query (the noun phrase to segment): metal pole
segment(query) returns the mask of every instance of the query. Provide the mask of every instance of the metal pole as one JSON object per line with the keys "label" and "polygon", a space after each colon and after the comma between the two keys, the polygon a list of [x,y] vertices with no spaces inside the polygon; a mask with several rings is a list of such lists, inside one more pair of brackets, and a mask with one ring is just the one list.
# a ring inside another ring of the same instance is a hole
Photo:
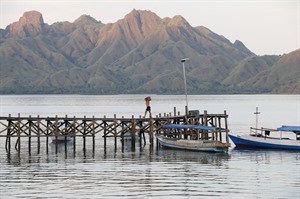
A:
{"label": "metal pole", "polygon": [[258,112],[258,107],[256,107],[256,112],[254,113],[256,116],[256,130],[255,134],[257,135],[258,123],[258,114],[260,114],[260,112]]}
{"label": "metal pole", "polygon": [[186,79],[185,68],[185,64],[184,66],[185,61],[189,59],[190,58],[184,58],[186,59],[182,59],[181,61],[183,65],[183,76],[184,80],[185,94],[186,101],[187,113],[188,111],[188,103],[187,90]]}

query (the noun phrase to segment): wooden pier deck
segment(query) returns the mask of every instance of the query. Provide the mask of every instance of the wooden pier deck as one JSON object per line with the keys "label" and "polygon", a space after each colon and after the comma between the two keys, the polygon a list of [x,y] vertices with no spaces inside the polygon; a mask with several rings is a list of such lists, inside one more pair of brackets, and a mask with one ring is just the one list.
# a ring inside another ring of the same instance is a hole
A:
{"label": "wooden pier deck", "polygon": [[[62,137],[65,139],[65,150],[67,150],[67,139],[72,138],[73,149],[75,153],[77,139],[82,137],[83,143],[83,148],[85,151],[86,145],[86,139],[91,137],[93,152],[95,149],[95,137],[100,135],[103,139],[104,144],[104,148],[106,151],[107,139],[113,137],[115,150],[117,149],[117,139],[121,137],[122,143],[122,152],[124,148],[124,137],[129,135],[131,142],[131,148],[135,151],[135,143],[136,135],[140,136],[140,141],[143,137],[146,144],[145,135],[147,133],[149,140],[150,148],[153,148],[155,134],[164,130],[162,127],[166,124],[193,124],[210,125],[223,127],[219,129],[226,129],[226,139],[228,139],[227,133],[227,120],[228,116],[225,110],[223,114],[208,114],[206,110],[202,115],[195,111],[190,111],[189,114],[180,115],[180,113],[176,114],[176,108],[174,108],[174,115],[169,114],[159,115],[153,118],[143,118],[140,116],[136,118],[133,116],[130,118],[118,118],[115,114],[113,118],[82,117],[68,117],[67,115],[63,117],[42,117],[38,116],[34,117],[30,116],[26,117],[17,116],[0,116],[0,139],[5,137],[5,148],[10,154],[12,142],[15,141],[15,149],[20,153],[21,150],[22,140],[27,140],[28,147],[28,152],[31,153],[31,148],[33,143],[37,143],[37,153],[40,153],[41,143],[41,139],[44,139],[46,144],[46,152],[48,153],[49,138],[52,139]],[[31,141],[35,138],[35,142]]]}

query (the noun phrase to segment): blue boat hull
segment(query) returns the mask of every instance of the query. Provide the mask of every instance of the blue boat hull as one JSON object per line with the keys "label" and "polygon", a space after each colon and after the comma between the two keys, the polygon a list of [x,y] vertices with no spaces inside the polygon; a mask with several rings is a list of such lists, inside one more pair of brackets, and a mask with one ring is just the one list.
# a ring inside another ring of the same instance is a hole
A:
{"label": "blue boat hull", "polygon": [[229,133],[229,137],[236,146],[237,147],[245,147],[260,148],[279,149],[296,150],[300,150],[300,141],[294,141],[296,140],[291,141],[287,140],[276,140],[266,139],[263,137],[255,137],[251,138],[251,136],[238,136],[230,134]]}

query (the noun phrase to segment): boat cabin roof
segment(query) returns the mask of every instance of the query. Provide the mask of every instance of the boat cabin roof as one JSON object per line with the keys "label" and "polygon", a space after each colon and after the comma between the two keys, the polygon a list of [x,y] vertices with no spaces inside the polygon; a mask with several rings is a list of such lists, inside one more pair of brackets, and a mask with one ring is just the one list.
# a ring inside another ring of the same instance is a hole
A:
{"label": "boat cabin roof", "polygon": [[177,124],[169,124],[162,126],[165,128],[183,129],[188,129],[188,128],[192,129],[205,130],[214,130],[217,128],[215,127],[209,126],[193,125]]}
{"label": "boat cabin roof", "polygon": [[276,129],[279,131],[287,131],[300,132],[300,126],[289,126],[283,125],[283,126]]}

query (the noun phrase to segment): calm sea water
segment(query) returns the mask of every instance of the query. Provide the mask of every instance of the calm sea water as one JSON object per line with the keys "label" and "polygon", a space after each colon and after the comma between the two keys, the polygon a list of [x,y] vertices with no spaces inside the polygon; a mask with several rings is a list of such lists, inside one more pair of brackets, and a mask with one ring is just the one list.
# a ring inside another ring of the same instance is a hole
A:
{"label": "calm sea water", "polygon": [[[22,142],[23,150],[20,155],[13,149],[9,155],[5,150],[5,138],[0,138],[0,198],[164,198],[300,198],[300,152],[271,150],[242,150],[231,147],[228,154],[214,154],[155,149],[151,150],[148,144],[134,152],[127,150],[122,154],[120,144],[116,152],[114,149],[113,140],[109,140],[106,154],[103,149],[103,140],[100,136],[96,136],[96,148],[94,152],[89,144],[86,151],[82,151],[82,144],[78,138],[75,155],[70,144],[66,153],[63,146],[59,146],[57,154],[54,145],[50,144],[48,155],[45,150],[45,143],[41,144],[41,152],[37,155],[37,149],[33,147],[29,156],[25,139]],[[115,114],[127,117],[143,115],[145,107],[144,100],[145,95],[84,96],[78,95],[1,95],[0,100],[0,116],[13,115],[30,116],[80,116],[111,117]],[[206,110],[210,113],[222,113],[225,109],[229,115],[229,125],[231,132],[241,134],[248,134],[250,126],[255,126],[255,108],[259,106],[259,127],[269,127],[274,128],[284,125],[300,125],[300,96],[294,95],[203,95],[199,96],[189,96],[189,110]],[[177,111],[184,112],[185,96],[171,96],[151,95],[152,99],[151,104],[153,115],[161,113],[173,113],[173,108],[177,106]],[[91,140],[87,139],[88,144]]]}

